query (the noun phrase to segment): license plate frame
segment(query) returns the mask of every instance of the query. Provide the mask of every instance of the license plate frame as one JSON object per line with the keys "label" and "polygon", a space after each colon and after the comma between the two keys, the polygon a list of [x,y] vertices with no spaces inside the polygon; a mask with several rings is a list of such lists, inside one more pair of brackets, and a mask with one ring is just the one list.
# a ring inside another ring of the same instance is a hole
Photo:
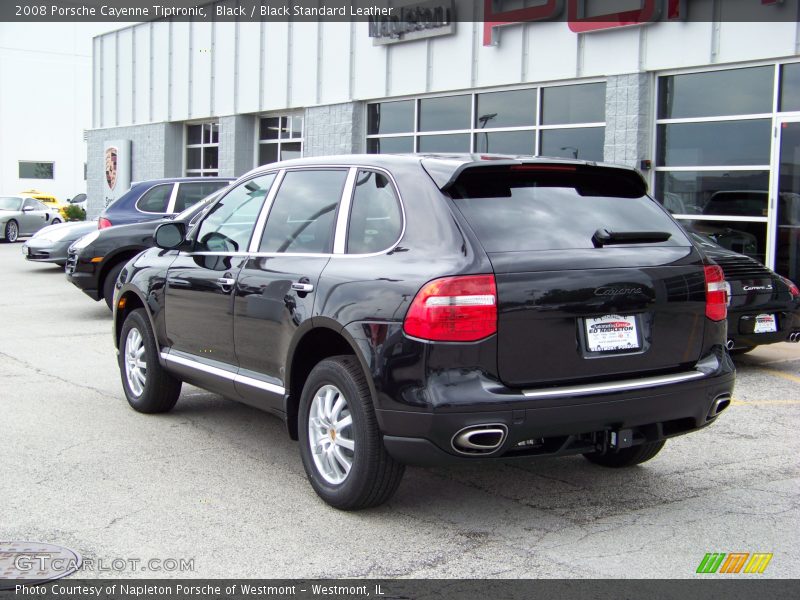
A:
{"label": "license plate frame", "polygon": [[768,333],[774,333],[778,331],[777,326],[777,320],[775,314],[765,313],[754,316],[753,330],[753,334]]}
{"label": "license plate frame", "polygon": [[636,315],[607,314],[600,317],[584,318],[584,334],[587,352],[594,355],[605,355],[619,353],[639,352],[642,348],[642,342],[640,336],[641,327]]}

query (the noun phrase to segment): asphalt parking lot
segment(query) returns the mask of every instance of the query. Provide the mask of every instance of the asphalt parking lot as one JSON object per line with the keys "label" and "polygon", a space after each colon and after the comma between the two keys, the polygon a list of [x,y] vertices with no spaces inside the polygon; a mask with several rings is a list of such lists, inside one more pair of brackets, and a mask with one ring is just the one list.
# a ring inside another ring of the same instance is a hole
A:
{"label": "asphalt parking lot", "polygon": [[[581,577],[690,578],[706,552],[769,552],[775,555],[762,577],[797,577],[800,562],[800,345],[783,344],[759,349],[738,361],[739,374],[732,407],[709,429],[670,441],[659,456],[645,465],[624,471],[605,470],[577,457],[448,469],[409,469],[397,495],[384,507],[359,513],[343,513],[328,507],[315,495],[306,480],[296,443],[289,440],[279,419],[187,385],[174,412],[159,416],[140,415],[129,408],[122,393],[110,330],[110,314],[104,303],[95,303],[67,282],[60,268],[25,262],[18,244],[0,244],[0,421],[3,440],[0,464],[0,540],[36,540],[66,546],[95,561],[121,559],[193,559],[193,571],[180,573],[148,572],[147,576],[302,578],[353,577],[463,577],[546,578]],[[128,568],[85,575],[134,577],[144,574]]]}

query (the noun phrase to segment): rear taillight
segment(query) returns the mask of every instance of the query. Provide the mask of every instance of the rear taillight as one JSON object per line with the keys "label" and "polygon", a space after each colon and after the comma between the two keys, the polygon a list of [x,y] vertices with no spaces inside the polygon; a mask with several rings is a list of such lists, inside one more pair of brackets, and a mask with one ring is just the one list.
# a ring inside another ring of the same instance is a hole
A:
{"label": "rear taillight", "polygon": [[797,285],[787,278],[780,276],[781,279],[785,282],[789,289],[791,296],[794,298],[800,297],[800,289]]}
{"label": "rear taillight", "polygon": [[481,340],[497,332],[497,295],[494,275],[473,275],[442,278],[432,281],[423,286],[416,295],[409,309],[404,322],[404,332],[408,335],[420,339],[433,341],[466,342]]}
{"label": "rear taillight", "polygon": [[728,291],[729,287],[725,281],[723,270],[717,265],[704,265],[706,288],[706,308],[705,313],[707,318],[716,321],[720,321],[725,319],[727,315]]}
{"label": "rear taillight", "polygon": [[104,217],[100,217],[98,220],[98,229],[103,229],[111,227],[112,225],[111,221]]}

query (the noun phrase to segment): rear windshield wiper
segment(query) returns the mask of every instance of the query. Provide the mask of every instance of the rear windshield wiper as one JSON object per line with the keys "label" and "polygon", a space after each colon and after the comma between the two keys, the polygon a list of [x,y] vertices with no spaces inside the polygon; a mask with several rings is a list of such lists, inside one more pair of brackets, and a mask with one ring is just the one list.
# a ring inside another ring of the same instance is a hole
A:
{"label": "rear windshield wiper", "polygon": [[606,245],[623,244],[655,243],[667,241],[671,236],[670,232],[652,231],[630,231],[612,232],[607,229],[601,228],[596,231],[592,237],[592,241],[595,247],[601,247]]}

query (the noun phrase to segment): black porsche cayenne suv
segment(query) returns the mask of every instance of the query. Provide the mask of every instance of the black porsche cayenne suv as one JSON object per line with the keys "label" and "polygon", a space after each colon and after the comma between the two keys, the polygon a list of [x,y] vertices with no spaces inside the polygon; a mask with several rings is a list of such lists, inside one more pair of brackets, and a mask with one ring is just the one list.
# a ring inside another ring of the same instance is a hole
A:
{"label": "black porsche cayenne suv", "polygon": [[314,490],[328,503],[344,510],[382,504],[396,491],[406,466],[579,454],[602,466],[621,467],[642,463],[656,455],[668,438],[706,427],[729,405],[735,371],[726,349],[726,287],[720,267],[710,263],[661,206],[646,195],[646,184],[635,170],[591,163],[537,158],[460,155],[357,155],[295,160],[264,166],[242,177],[192,225],[177,220],[158,226],[156,245],[129,262],[119,276],[114,305],[114,331],[124,392],[132,408],[145,413],[166,412],[174,407],[184,381],[278,415],[285,420],[289,435],[299,440],[302,461]]}

